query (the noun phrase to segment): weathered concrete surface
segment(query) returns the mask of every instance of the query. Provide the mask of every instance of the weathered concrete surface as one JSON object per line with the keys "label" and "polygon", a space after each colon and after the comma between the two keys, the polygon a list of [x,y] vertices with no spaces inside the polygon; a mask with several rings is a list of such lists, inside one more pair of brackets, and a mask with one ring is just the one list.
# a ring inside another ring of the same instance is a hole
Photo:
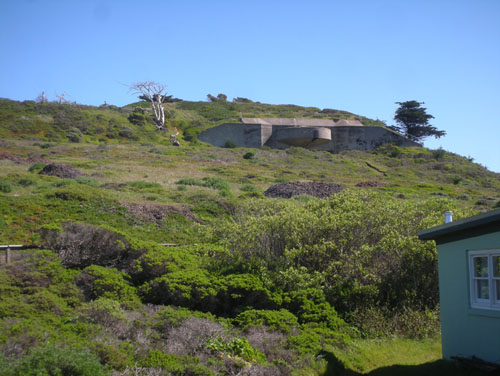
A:
{"label": "weathered concrete surface", "polygon": [[392,131],[382,127],[371,127],[354,125],[339,125],[328,127],[298,125],[294,126],[263,124],[226,123],[204,131],[200,134],[199,139],[212,145],[220,147],[224,147],[228,141],[239,147],[259,148],[263,146],[280,149],[286,149],[292,146],[299,146],[314,150],[323,150],[336,153],[346,150],[374,150],[384,144],[390,143],[400,146],[420,146],[420,145]]}
{"label": "weathered concrete surface", "polygon": [[328,128],[310,128],[302,127],[298,128],[292,127],[284,127],[282,128],[278,128],[275,132],[275,137],[276,141],[287,145],[307,148],[311,148],[331,142],[331,130]]}
{"label": "weathered concrete surface", "polygon": [[272,127],[268,125],[252,124],[226,123],[210,129],[203,131],[198,138],[202,141],[218,147],[224,147],[228,141],[239,147],[260,148],[265,143],[272,133]]}
{"label": "weathered concrete surface", "polygon": [[420,146],[420,145],[396,133],[381,127],[338,126],[331,129],[331,133],[332,141],[328,144],[317,147],[318,150],[327,150],[334,153],[337,153],[344,150],[362,150],[366,151],[370,150],[374,150],[381,146],[381,145],[391,143],[396,145],[405,147],[410,146]]}

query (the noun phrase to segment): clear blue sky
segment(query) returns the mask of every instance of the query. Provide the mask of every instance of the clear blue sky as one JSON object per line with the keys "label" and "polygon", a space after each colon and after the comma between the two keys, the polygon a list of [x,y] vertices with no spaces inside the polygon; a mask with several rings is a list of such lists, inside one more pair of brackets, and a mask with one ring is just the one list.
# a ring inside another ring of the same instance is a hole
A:
{"label": "clear blue sky", "polygon": [[226,93],[230,99],[240,96],[266,103],[280,104],[287,103],[345,110],[392,123],[397,101],[415,100],[424,101],[428,112],[435,116],[432,124],[448,133],[443,139],[426,139],[425,145],[431,148],[439,147],[474,159],[494,171],[500,171],[500,0],[431,0],[409,1],[400,0],[260,1],[227,1],[27,0],[0,0],[0,7],[0,96],[18,100],[33,99],[43,90],[54,100],[56,93],[67,92],[70,100],[85,104],[99,105],[105,102],[121,106],[135,100],[124,84],[147,80],[162,82],[175,97],[197,101],[206,99],[206,94]]}

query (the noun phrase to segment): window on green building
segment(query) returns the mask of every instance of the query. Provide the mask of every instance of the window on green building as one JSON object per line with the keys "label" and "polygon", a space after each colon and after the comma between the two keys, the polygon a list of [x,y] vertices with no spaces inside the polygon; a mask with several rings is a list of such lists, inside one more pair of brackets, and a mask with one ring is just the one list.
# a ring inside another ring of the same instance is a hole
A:
{"label": "window on green building", "polygon": [[500,309],[500,250],[491,250],[489,251],[469,251],[469,258],[470,280],[471,306],[477,308],[496,309]]}

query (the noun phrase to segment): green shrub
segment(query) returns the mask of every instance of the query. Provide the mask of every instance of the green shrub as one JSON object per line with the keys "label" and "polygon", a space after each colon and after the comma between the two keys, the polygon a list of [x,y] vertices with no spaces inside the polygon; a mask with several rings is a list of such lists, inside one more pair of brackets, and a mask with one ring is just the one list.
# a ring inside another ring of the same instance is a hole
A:
{"label": "green shrub", "polygon": [[127,138],[128,139],[137,141],[139,138],[131,128],[127,127],[121,127],[121,128],[118,133],[119,136],[123,138]]}
{"label": "green shrub", "polygon": [[224,277],[218,277],[203,269],[183,270],[168,273],[145,283],[139,290],[144,302],[149,303],[167,305],[175,305],[205,312],[210,312],[224,317],[233,316],[243,311],[245,307],[254,307],[258,309],[271,309],[276,308],[279,297],[275,296],[263,286],[262,282],[257,276],[250,274],[235,274]]}
{"label": "green shrub", "polygon": [[0,181],[0,192],[7,193],[11,192],[12,191],[12,187],[11,186],[7,181],[1,180]]}
{"label": "green shrub", "polygon": [[145,358],[139,363],[143,367],[150,367],[161,368],[169,374],[179,376],[183,375],[204,376],[215,376],[216,374],[211,370],[200,363],[200,359],[196,357],[188,355],[183,356],[172,354],[168,354],[160,350],[150,350]]}
{"label": "green shrub", "polygon": [[78,128],[72,128],[66,135],[67,139],[71,142],[76,143],[80,143],[82,140],[82,136],[83,136],[81,132]]}
{"label": "green shrub", "polygon": [[230,187],[227,181],[221,178],[215,177],[207,177],[203,178],[203,186],[218,190],[225,190],[229,191]]}
{"label": "green shrub", "polygon": [[77,182],[77,183],[94,187],[98,187],[99,183],[94,179],[86,177],[79,177],[74,180]]}
{"label": "green shrub", "polygon": [[18,181],[18,184],[24,187],[31,186],[31,185],[35,185],[36,183],[33,179],[27,178],[23,178]]}
{"label": "green shrub", "polygon": [[262,199],[266,197],[260,192],[247,192],[238,196],[241,199],[249,199],[251,198]]}
{"label": "green shrub", "polygon": [[81,274],[76,277],[76,283],[89,301],[99,297],[103,297],[121,302],[140,302],[136,294],[136,289],[128,281],[130,277],[125,273],[121,272],[116,269],[95,265],[91,265],[83,270]]}
{"label": "green shrub", "polygon": [[69,201],[90,202],[98,200],[103,197],[103,192],[92,187],[75,184],[73,179],[64,179],[61,184],[55,184],[58,188],[53,190],[45,196],[50,199],[56,198],[65,201]]}
{"label": "green shrub", "polygon": [[185,270],[169,273],[154,279],[141,286],[139,290],[141,296],[144,302],[156,304],[184,306],[196,310],[214,312],[217,308],[217,295],[221,287],[221,283],[218,278],[212,275],[205,270],[201,269],[199,270]]}
{"label": "green shrub", "polygon": [[255,186],[251,184],[245,184],[240,187],[240,191],[252,193],[254,192],[258,192],[258,188]]}
{"label": "green shrub", "polygon": [[69,376],[105,376],[111,373],[101,364],[95,355],[83,349],[71,348],[45,347],[35,349],[28,355],[12,364],[5,370],[0,370],[0,375],[11,376]]}
{"label": "green shrub", "polygon": [[221,178],[217,177],[205,177],[201,180],[194,178],[184,178],[179,180],[174,184],[181,185],[191,185],[205,187],[213,189],[218,190],[220,195],[224,197],[228,197],[232,195],[231,194],[229,183],[225,180]]}
{"label": "green shrub", "polygon": [[322,290],[315,288],[310,288],[302,290],[290,292],[284,299],[285,306],[298,317],[300,323],[321,323],[328,328],[336,331],[348,327],[345,323],[338,315],[334,308],[328,303]]}
{"label": "green shrub", "polygon": [[130,114],[127,118],[129,122],[140,127],[142,127],[149,123],[149,117],[145,114],[143,110],[142,109],[139,111],[135,111]]}
{"label": "green shrub", "polygon": [[116,370],[123,371],[126,367],[134,365],[134,363],[132,355],[128,353],[129,348],[128,350],[127,346],[119,346],[112,344],[108,344],[100,342],[90,342],[89,347],[99,358],[101,363]]}
{"label": "green shrub", "polygon": [[386,155],[392,158],[396,158],[400,157],[403,153],[403,150],[399,147],[395,145],[389,144],[390,145],[385,145],[380,147],[377,149],[377,153],[381,153]]}
{"label": "green shrub", "polygon": [[233,142],[229,140],[225,142],[224,147],[225,148],[236,148],[236,144]]}
{"label": "green shrub", "polygon": [[140,181],[131,181],[133,182],[128,182],[128,186],[129,184],[131,187],[139,190],[156,188],[160,188],[162,187],[159,183]]}
{"label": "green shrub", "polygon": [[188,128],[184,131],[183,136],[184,140],[190,142],[196,142],[198,141],[198,137],[201,132],[201,129],[193,127],[189,127],[191,128]]}
{"label": "green shrub", "polygon": [[222,197],[232,197],[232,194],[230,190],[228,189],[222,189],[218,191],[219,195]]}
{"label": "green shrub", "polygon": [[439,149],[433,150],[432,153],[432,157],[437,160],[442,160],[446,154],[446,151],[444,149],[440,148]]}
{"label": "green shrub", "polygon": [[179,180],[174,184],[183,185],[187,185],[202,186],[203,184],[203,182],[201,180],[193,178],[184,178]]}
{"label": "green shrub", "polygon": [[246,153],[243,156],[244,159],[250,160],[255,158],[256,154],[254,151],[250,151]]}
{"label": "green shrub", "polygon": [[219,301],[219,305],[216,312],[225,316],[233,316],[241,312],[247,307],[252,307],[256,309],[275,309],[281,303],[280,296],[269,291],[264,285],[261,279],[257,275],[247,273],[243,274],[231,274],[220,280],[223,285],[218,296]]}
{"label": "green shrub", "polygon": [[42,162],[37,162],[35,163],[29,167],[28,171],[30,172],[37,173],[41,170],[46,166],[46,164]]}
{"label": "green shrub", "polygon": [[317,354],[324,349],[325,346],[337,347],[346,345],[351,342],[351,338],[347,335],[340,332],[323,327],[313,323],[303,327],[299,334],[288,337],[287,342],[288,346],[299,351],[300,354]]}
{"label": "green shrub", "polygon": [[433,337],[439,334],[440,328],[439,313],[439,309],[432,311],[427,309],[423,310],[417,310],[408,308],[404,308],[397,311],[390,311],[384,308],[378,307],[364,307],[357,310],[349,315],[349,322],[356,327],[364,337],[373,338],[380,337],[395,336],[420,339]]}
{"label": "green shrub", "polygon": [[251,327],[258,327],[265,326],[272,330],[277,330],[286,333],[290,333],[292,329],[299,326],[297,317],[285,309],[278,310],[259,310],[252,309],[243,312],[236,317],[234,322],[243,329],[247,329]]}
{"label": "green shrub", "polygon": [[[454,210],[460,218],[465,212],[459,209],[454,201],[438,198],[421,201],[398,200],[387,193],[347,190],[324,200],[315,200],[299,205],[292,200],[284,202],[255,200],[246,202],[246,215],[241,215],[238,223],[228,222],[219,229],[240,268],[266,271],[271,277],[274,284],[288,293],[297,292],[297,286],[291,279],[283,278],[289,268],[305,271],[304,275],[310,274],[310,280],[318,280],[327,303],[343,314],[362,306],[379,305],[395,308],[407,306],[432,308],[438,303],[437,276],[437,258],[435,245],[430,242],[420,242],[416,236],[418,230],[428,228],[440,223],[439,213],[446,210]],[[300,322],[320,320],[321,313],[303,312],[299,306],[284,306],[298,317]],[[306,298],[325,308],[325,312],[331,311],[321,300]]]}
{"label": "green shrub", "polygon": [[56,182],[50,184],[50,186],[55,187],[63,187],[71,184],[75,184],[77,182],[73,179],[61,179],[57,181],[54,181]]}
{"label": "green shrub", "polygon": [[263,364],[266,360],[265,355],[251,346],[246,338],[236,338],[229,341],[226,341],[219,337],[215,337],[208,341],[207,346],[208,349],[215,353],[222,353],[231,356],[235,356],[240,357],[250,362],[255,361]]}
{"label": "green shrub", "polygon": [[289,182],[289,179],[282,177],[278,177],[274,179],[274,182],[279,183]]}
{"label": "green shrub", "polygon": [[109,327],[120,321],[126,320],[125,311],[121,307],[120,302],[107,298],[102,297],[85,304],[80,307],[81,316],[79,317],[94,323]]}
{"label": "green shrub", "polygon": [[198,311],[194,311],[183,307],[166,306],[159,311],[158,311],[156,315],[156,319],[158,322],[156,325],[157,328],[174,327],[178,327],[184,323],[187,320],[193,317],[211,320],[215,322],[216,318],[213,314]]}

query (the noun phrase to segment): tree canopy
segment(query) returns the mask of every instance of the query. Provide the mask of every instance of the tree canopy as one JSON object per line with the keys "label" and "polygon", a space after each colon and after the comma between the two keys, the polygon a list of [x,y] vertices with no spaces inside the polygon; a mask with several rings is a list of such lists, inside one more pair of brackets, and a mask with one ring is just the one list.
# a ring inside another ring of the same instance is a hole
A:
{"label": "tree canopy", "polygon": [[439,130],[435,127],[429,124],[429,120],[435,117],[426,112],[426,108],[420,106],[425,103],[414,100],[410,101],[402,102],[396,102],[399,106],[395,113],[394,119],[398,125],[390,127],[390,128],[403,134],[412,141],[418,142],[422,142],[424,138],[431,136],[438,138],[445,135],[446,131]]}

